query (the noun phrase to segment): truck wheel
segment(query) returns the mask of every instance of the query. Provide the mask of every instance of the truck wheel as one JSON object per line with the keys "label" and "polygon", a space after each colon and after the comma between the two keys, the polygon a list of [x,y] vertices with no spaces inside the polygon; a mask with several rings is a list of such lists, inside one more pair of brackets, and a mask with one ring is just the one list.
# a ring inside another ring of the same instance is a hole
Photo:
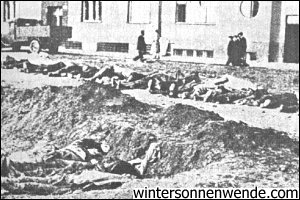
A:
{"label": "truck wheel", "polygon": [[[10,47],[12,46],[7,42],[7,40],[6,39],[1,37],[1,48]],[[2,36],[2,35],[1,34],[1,36]]]}
{"label": "truck wheel", "polygon": [[4,40],[3,42],[1,38],[1,49],[7,47],[9,45],[5,44]]}
{"label": "truck wheel", "polygon": [[33,39],[30,43],[29,48],[30,46],[30,51],[33,53],[39,53],[41,49],[41,47],[40,43],[37,39]]}

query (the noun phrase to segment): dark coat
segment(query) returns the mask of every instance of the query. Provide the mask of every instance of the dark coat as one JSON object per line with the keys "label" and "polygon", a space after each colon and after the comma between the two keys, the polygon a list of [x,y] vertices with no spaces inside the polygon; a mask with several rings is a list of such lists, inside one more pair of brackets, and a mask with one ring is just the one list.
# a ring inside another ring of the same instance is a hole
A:
{"label": "dark coat", "polygon": [[233,45],[232,54],[233,65],[239,65],[240,55],[240,41],[233,41]]}
{"label": "dark coat", "polygon": [[146,51],[146,44],[144,38],[144,37],[145,36],[141,35],[138,37],[137,50],[142,51]]}
{"label": "dark coat", "polygon": [[239,42],[240,48],[239,48],[241,52],[242,53],[246,53],[247,46],[247,42],[245,37],[242,37]]}
{"label": "dark coat", "polygon": [[227,51],[227,55],[230,57],[232,57],[233,53],[233,50],[234,42],[235,41],[231,40],[230,41],[228,44]]}

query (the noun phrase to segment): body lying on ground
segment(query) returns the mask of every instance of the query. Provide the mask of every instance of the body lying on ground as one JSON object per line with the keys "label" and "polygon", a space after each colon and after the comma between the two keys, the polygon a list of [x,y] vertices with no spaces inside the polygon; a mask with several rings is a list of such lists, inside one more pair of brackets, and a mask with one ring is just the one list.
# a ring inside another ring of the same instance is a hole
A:
{"label": "body lying on ground", "polygon": [[1,67],[3,67],[4,69],[8,69],[19,68],[17,69],[23,68],[23,63],[27,61],[27,59],[23,59],[17,60],[14,58],[10,56],[6,56],[6,60],[1,63]]}
{"label": "body lying on ground", "polygon": [[84,80],[89,81],[93,81],[97,82],[101,84],[110,80],[112,86],[116,86],[121,84],[124,83],[132,82],[136,81],[145,77],[145,75],[134,71],[127,68],[125,68],[117,66],[105,66],[102,68],[91,77]]}
{"label": "body lying on ground", "polygon": [[175,97],[178,87],[183,84],[184,80],[184,74],[179,70],[176,71],[175,77],[169,74],[163,73],[162,72],[154,73],[148,76],[147,83],[147,89],[150,93],[154,94],[152,93],[159,94],[157,93],[169,95],[171,97]]}
{"label": "body lying on ground", "polygon": [[[186,76],[178,69],[175,76],[160,72],[154,72],[147,75],[139,73],[127,68],[120,67],[116,65],[113,66],[107,65],[100,69],[82,63],[78,64],[68,61],[53,61],[35,54],[30,55],[27,60],[16,60],[8,55],[7,58],[2,64],[8,68],[18,67],[28,72],[44,72],[51,76],[67,76],[67,74],[81,78],[87,81],[94,81],[100,84],[109,85],[118,89],[146,89],[151,93],[156,93],[167,95],[170,97],[178,97],[185,99],[201,100],[205,102],[224,103],[233,103],[242,105],[257,106],[264,108],[278,108],[282,112],[296,112],[300,109],[298,99],[295,94],[291,93],[277,94],[269,94],[266,90],[257,88],[257,85],[243,79],[228,75],[217,78],[209,79],[205,77],[200,77],[198,72],[193,72]],[[287,97],[290,98],[292,103],[287,103]]]}
{"label": "body lying on ground", "polygon": [[[91,168],[95,167],[96,169],[103,170],[106,172],[113,173],[113,171],[117,171],[118,163],[125,166],[124,162],[115,157],[109,157],[109,160],[106,155],[110,150],[110,146],[104,141],[97,142],[92,139],[81,139],[83,140],[78,140],[63,148],[59,149],[55,148],[50,152],[43,156],[40,162],[34,163],[19,163],[15,160],[11,160],[8,156],[1,156],[1,176],[11,176],[15,177],[23,173],[26,175],[30,175],[34,170],[40,166],[45,166],[43,167],[51,166],[50,168],[57,166],[58,168],[63,167],[64,172],[78,164],[82,167]],[[136,176],[141,177],[145,174],[145,170],[140,171],[130,164],[129,163],[134,163],[135,166],[142,165],[139,168],[145,169],[148,164],[152,162],[159,157],[160,153],[159,144],[155,142],[150,144],[149,150],[147,151],[144,159],[139,158],[128,162],[129,171],[135,174],[129,173]],[[128,173],[127,171],[123,169],[122,173]],[[129,165],[133,169],[129,169]]]}
{"label": "body lying on ground", "polygon": [[116,81],[117,87],[119,89],[148,89],[149,92],[154,93],[158,93],[164,91],[168,91],[169,87],[173,80],[173,77],[161,72],[154,72],[147,75],[136,75],[135,78],[120,80]]}
{"label": "body lying on ground", "polygon": [[8,56],[6,57],[6,61],[3,62],[2,65],[5,68],[11,69],[14,68],[18,68],[20,71],[29,73],[40,72],[44,73],[53,72],[61,69],[67,66],[66,65],[65,63],[61,61],[54,61],[47,58],[42,57],[37,54],[29,54],[27,58],[28,59],[24,59],[16,60],[15,58]]}
{"label": "body lying on ground", "polygon": [[[9,157],[10,156],[1,155],[1,187],[2,183],[8,187],[3,189],[13,190],[13,188],[16,184],[26,178],[28,184],[32,184],[36,187],[44,187],[44,184],[57,185],[63,185],[68,187],[74,183],[74,177],[89,171],[117,174],[127,174],[132,175],[138,178],[143,178],[149,164],[157,161],[160,157],[160,143],[156,142],[151,143],[143,159],[139,158],[129,161],[124,161],[114,156],[108,155],[111,149],[107,142],[103,141],[98,142],[92,139],[81,139],[83,140],[78,140],[63,148],[59,149],[54,149],[45,155],[42,155],[40,161],[36,161],[40,159],[35,159],[29,162],[21,162]],[[84,187],[84,183],[91,183],[90,177],[86,177],[82,184],[77,187]],[[3,177],[8,177],[11,179],[3,179],[9,182],[2,182]],[[94,181],[101,181],[101,179],[98,180],[93,177]],[[10,180],[16,180],[15,185]],[[42,185],[36,185],[35,183],[38,183]]]}

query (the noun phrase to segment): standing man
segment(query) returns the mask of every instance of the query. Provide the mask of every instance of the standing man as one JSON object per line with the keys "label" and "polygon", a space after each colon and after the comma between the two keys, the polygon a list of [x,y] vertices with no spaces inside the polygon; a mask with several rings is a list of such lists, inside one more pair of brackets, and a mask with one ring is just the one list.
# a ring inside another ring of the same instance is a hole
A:
{"label": "standing man", "polygon": [[143,62],[144,62],[144,60],[143,56],[146,51],[146,45],[144,37],[144,29],[143,31],[142,29],[141,34],[138,38],[137,48],[139,55],[134,58],[133,60],[135,61],[139,59]]}
{"label": "standing man", "polygon": [[232,65],[235,66],[239,66],[240,64],[240,41],[238,40],[238,36],[236,35],[234,36],[233,37],[232,53]]}
{"label": "standing man", "polygon": [[230,63],[233,63],[233,44],[234,46],[233,41],[233,36],[229,36],[230,40],[228,44],[227,51],[228,59],[226,63],[226,66],[229,66]]}
{"label": "standing man", "polygon": [[246,39],[243,35],[243,32],[241,32],[237,35],[239,36],[240,43],[239,41],[240,45],[239,44],[240,48],[240,56],[241,56],[240,58],[242,67],[243,66],[249,66],[246,62],[246,57],[247,43]]}

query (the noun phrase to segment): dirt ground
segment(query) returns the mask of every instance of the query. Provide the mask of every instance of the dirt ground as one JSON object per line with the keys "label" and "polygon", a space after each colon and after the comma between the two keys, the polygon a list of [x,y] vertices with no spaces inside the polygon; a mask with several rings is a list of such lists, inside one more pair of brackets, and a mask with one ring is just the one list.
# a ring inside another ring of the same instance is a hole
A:
{"label": "dirt ground", "polygon": [[[1,195],[2,198],[132,198],[132,189],[159,186],[163,188],[210,187],[299,187],[299,113],[290,114],[282,113],[275,109],[263,109],[255,107],[206,103],[195,101],[169,98],[161,95],[152,95],[143,90],[123,90],[121,94],[117,91],[103,88],[98,96],[93,89],[89,90],[96,96],[82,102],[82,97],[91,87],[78,80],[66,78],[53,78],[38,74],[27,74],[14,70],[7,70],[1,69],[1,85],[4,89],[5,94],[1,94],[1,152],[4,150],[10,152],[33,150],[35,148],[43,148],[44,143],[51,144],[56,143],[60,148],[77,138],[95,135],[99,131],[99,136],[108,129],[112,132],[107,139],[115,145],[113,152],[126,161],[140,149],[127,147],[128,141],[134,144],[145,140],[150,134],[154,134],[162,141],[163,157],[159,162],[154,164],[148,172],[149,177],[142,180],[135,179],[128,181],[118,188],[109,190],[79,191],[62,195]],[[184,73],[197,69],[207,76],[229,74],[249,80],[269,88],[274,92],[278,93],[282,92],[299,91],[299,72],[287,70],[273,70],[262,68],[237,68],[214,65],[169,62],[143,63],[92,56],[56,55],[51,58],[73,60],[101,67],[105,64],[115,64],[128,67],[141,72],[148,72],[159,70],[174,72],[180,68]],[[46,85],[56,86],[60,89],[45,87]]]}

